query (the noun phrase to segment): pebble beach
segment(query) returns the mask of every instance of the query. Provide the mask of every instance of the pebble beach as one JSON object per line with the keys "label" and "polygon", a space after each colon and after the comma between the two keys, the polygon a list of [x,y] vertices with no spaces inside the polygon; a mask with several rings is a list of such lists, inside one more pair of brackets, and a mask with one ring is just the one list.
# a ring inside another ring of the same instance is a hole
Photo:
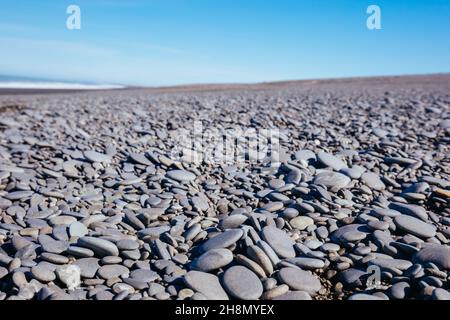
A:
{"label": "pebble beach", "polygon": [[[151,89],[142,88],[81,92],[14,94],[7,92],[0,96],[0,300],[396,300],[401,299],[450,300],[450,74],[438,75],[306,81],[251,85],[203,86]],[[231,159],[204,159],[199,151],[216,146],[206,138],[193,147],[184,140],[196,123],[223,136],[239,129],[276,132],[276,150],[258,150],[257,159],[245,147],[235,150],[239,157]]]}

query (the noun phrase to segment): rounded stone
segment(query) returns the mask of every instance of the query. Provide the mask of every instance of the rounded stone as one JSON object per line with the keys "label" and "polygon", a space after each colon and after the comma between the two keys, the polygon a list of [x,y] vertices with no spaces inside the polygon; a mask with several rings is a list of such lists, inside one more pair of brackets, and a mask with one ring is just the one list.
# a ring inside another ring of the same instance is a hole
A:
{"label": "rounded stone", "polygon": [[190,271],[184,276],[184,280],[187,286],[191,289],[200,293],[208,299],[211,300],[229,300],[228,296],[222,287],[217,276],[207,273],[199,271]]}
{"label": "rounded stone", "polygon": [[398,228],[399,228],[406,232],[414,235],[421,238],[425,238],[425,239],[434,237],[436,234],[436,227],[411,216],[403,215],[399,215],[394,218],[394,221]]}
{"label": "rounded stone", "polygon": [[273,250],[279,257],[284,258],[290,258],[295,257],[294,242],[285,232],[277,228],[270,226],[265,226],[261,232],[261,235],[264,241],[266,241]]}
{"label": "rounded stone", "polygon": [[226,291],[232,296],[238,299],[245,300],[256,300],[262,295],[263,291],[263,286],[257,275],[247,268],[242,266],[233,266],[227,270],[224,274],[223,279],[223,284]]}
{"label": "rounded stone", "polygon": [[207,272],[221,268],[226,266],[233,261],[233,254],[230,250],[222,248],[218,248],[220,249],[215,249],[209,250],[203,254],[198,258],[194,260],[192,268],[196,270]]}
{"label": "rounded stone", "polygon": [[378,175],[372,172],[366,172],[361,175],[361,179],[369,188],[380,191],[386,188],[385,184],[382,181]]}
{"label": "rounded stone", "polygon": [[443,245],[431,245],[424,248],[417,253],[413,257],[413,262],[420,264],[425,264],[430,262],[441,268],[445,270],[450,270],[450,247]]}
{"label": "rounded stone", "polygon": [[92,250],[96,254],[101,257],[106,256],[117,256],[119,255],[119,251],[116,245],[113,243],[107,240],[99,238],[91,237],[82,237],[78,239],[78,245],[85,247]]}
{"label": "rounded stone", "polygon": [[166,176],[171,179],[175,180],[179,182],[187,182],[195,180],[196,176],[196,175],[191,172],[184,170],[171,170],[166,173]]}
{"label": "rounded stone", "polygon": [[311,295],[315,295],[321,288],[321,284],[319,280],[309,272],[300,269],[289,267],[280,270],[278,275],[281,282],[286,284],[293,290],[304,291]]}
{"label": "rounded stone", "polygon": [[300,230],[304,230],[308,227],[314,224],[314,220],[312,218],[305,216],[300,216],[290,220],[290,222],[291,226],[296,229]]}
{"label": "rounded stone", "polygon": [[351,179],[347,176],[340,173],[325,170],[318,174],[314,179],[313,183],[316,185],[322,185],[333,190],[339,190],[346,187],[351,181]]}
{"label": "rounded stone", "polygon": [[317,155],[318,160],[324,165],[332,168],[336,171],[338,171],[342,169],[347,167],[346,163],[332,154],[321,151]]}
{"label": "rounded stone", "polygon": [[238,241],[243,235],[244,234],[242,230],[240,229],[231,229],[229,230],[224,231],[226,232],[221,233],[206,241],[201,247],[201,251],[204,252],[214,249],[222,248],[226,248],[232,245]]}
{"label": "rounded stone", "polygon": [[77,221],[72,223],[71,223],[69,227],[69,235],[74,238],[78,238],[83,237],[88,234],[89,231],[85,225]]}
{"label": "rounded stone", "polygon": [[98,269],[97,274],[102,278],[106,280],[113,278],[119,277],[123,277],[127,278],[128,277],[130,272],[129,269],[122,265],[114,264],[112,265],[107,265],[103,266]]}
{"label": "rounded stone", "polygon": [[36,280],[43,282],[50,282],[55,280],[56,279],[56,275],[54,271],[46,265],[45,265],[41,263],[31,268],[31,273]]}
{"label": "rounded stone", "polygon": [[75,261],[74,264],[80,267],[81,273],[81,277],[86,278],[94,278],[97,272],[100,267],[99,263],[99,259],[95,258],[83,258]]}

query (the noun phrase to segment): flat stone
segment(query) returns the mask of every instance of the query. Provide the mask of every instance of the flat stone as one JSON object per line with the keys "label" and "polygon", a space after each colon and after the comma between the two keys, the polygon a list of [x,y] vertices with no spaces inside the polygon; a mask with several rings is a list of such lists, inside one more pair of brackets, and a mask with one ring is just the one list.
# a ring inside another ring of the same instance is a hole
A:
{"label": "flat stone", "polygon": [[132,278],[138,281],[147,282],[145,283],[150,283],[158,279],[159,277],[158,273],[157,273],[154,271],[147,269],[137,269],[130,272],[130,278]]}
{"label": "flat stone", "polygon": [[417,253],[413,257],[413,263],[425,264],[429,262],[433,263],[440,268],[447,270],[450,270],[450,248],[445,245],[431,245],[424,248]]}
{"label": "flat stone", "polygon": [[351,225],[346,225],[341,227],[332,233],[331,236],[332,241],[338,243],[342,243],[353,242],[362,240],[366,238],[368,232],[367,228],[363,225],[359,224],[349,224]]}
{"label": "flat stone", "polygon": [[294,242],[284,231],[277,228],[271,226],[267,226],[261,231],[261,235],[264,241],[268,243],[269,245],[278,256],[282,258],[290,258],[295,257]]}
{"label": "flat stone", "polygon": [[317,156],[318,160],[324,165],[332,168],[336,171],[338,171],[346,167],[347,167],[346,163],[337,157],[329,153],[327,153],[322,151],[317,154]]}
{"label": "flat stone", "polygon": [[365,168],[361,166],[355,165],[350,168],[344,168],[340,170],[340,173],[344,174],[352,179],[360,179],[363,173],[366,172],[366,168]]}
{"label": "flat stone", "polygon": [[223,230],[236,228],[240,226],[246,221],[248,220],[248,217],[242,214],[234,214],[232,215],[227,217],[221,220],[220,221],[218,225],[219,228],[223,229]]}
{"label": "flat stone", "polygon": [[97,272],[98,275],[102,278],[106,280],[113,278],[119,277],[123,277],[127,278],[128,277],[130,272],[129,269],[122,265],[114,264],[110,264],[112,265],[105,265],[99,268]]}
{"label": "flat stone", "polygon": [[405,282],[401,281],[403,282],[398,282],[392,285],[392,286],[389,290],[389,296],[393,299],[403,300],[409,297],[411,293],[411,289],[409,283]]}
{"label": "flat stone", "polygon": [[196,179],[196,175],[194,173],[184,170],[171,170],[166,173],[166,176],[169,178],[179,182],[187,182],[192,181]]}
{"label": "flat stone", "polygon": [[81,277],[86,278],[94,278],[97,272],[100,267],[99,263],[99,259],[95,258],[83,258],[75,261],[73,264],[78,266],[80,269],[80,273]]}
{"label": "flat stone", "polygon": [[390,259],[380,258],[376,258],[374,259],[369,261],[368,265],[374,265],[378,266],[382,268],[389,268],[389,269],[393,268],[405,271],[413,265],[410,261],[401,259]]}
{"label": "flat stone", "polygon": [[139,248],[139,243],[136,241],[129,239],[122,239],[124,240],[119,240],[116,244],[119,250],[135,250]]}
{"label": "flat stone", "polygon": [[71,223],[69,227],[69,233],[70,237],[76,238],[83,237],[88,234],[89,231],[85,225],[77,221],[72,223]]}
{"label": "flat stone", "polygon": [[208,272],[225,267],[233,261],[233,254],[230,250],[222,248],[214,249],[209,250],[200,256],[200,257],[193,261],[192,269],[201,271]]}
{"label": "flat stone", "polygon": [[322,185],[328,188],[335,190],[339,190],[346,187],[351,181],[351,179],[347,176],[340,173],[325,170],[318,174],[314,179],[313,183],[317,185]]}
{"label": "flat stone", "polygon": [[119,251],[116,245],[113,243],[107,240],[99,238],[91,237],[82,237],[78,239],[78,245],[85,247],[92,250],[96,254],[101,257],[106,256],[117,256],[119,255]]}
{"label": "flat stone", "polygon": [[226,248],[232,245],[238,241],[243,235],[243,231],[240,229],[231,229],[215,236],[204,243],[201,247],[201,251],[204,252],[214,249],[222,248]]}
{"label": "flat stone", "polygon": [[92,162],[107,163],[111,163],[112,160],[111,156],[91,150],[87,151],[84,151],[83,154],[86,159]]}
{"label": "flat stone", "polygon": [[300,269],[289,267],[280,270],[278,275],[281,282],[286,284],[293,290],[304,291],[311,295],[315,295],[321,288],[321,284],[319,280],[309,272]]}
{"label": "flat stone", "polygon": [[411,216],[422,220],[425,221],[428,219],[428,215],[425,209],[420,206],[416,205],[401,203],[396,203],[394,202],[389,204],[389,208],[393,210],[395,210],[403,214]]}
{"label": "flat stone", "polygon": [[222,287],[217,276],[207,273],[199,271],[190,271],[184,276],[184,280],[187,286],[191,289],[200,293],[210,300],[229,300],[228,296]]}
{"label": "flat stone", "polygon": [[322,260],[314,258],[298,257],[294,258],[286,259],[287,262],[294,264],[302,269],[309,270],[320,269],[325,267],[325,262]]}
{"label": "flat stone", "polygon": [[276,297],[272,300],[288,300],[299,301],[306,300],[304,301],[312,300],[312,298],[310,294],[304,291],[290,291],[282,295]]}
{"label": "flat stone", "polygon": [[143,154],[135,153],[130,153],[129,156],[133,161],[139,164],[148,166],[152,165],[151,161]]}
{"label": "flat stone", "polygon": [[433,225],[424,222],[418,219],[411,216],[403,215],[394,217],[394,221],[398,228],[402,229],[406,232],[414,235],[421,238],[425,238],[425,239],[434,237],[436,234],[436,227]]}
{"label": "flat stone", "polygon": [[41,263],[31,268],[31,273],[35,279],[41,282],[50,282],[55,280],[56,279],[56,275],[54,271],[46,265]]}
{"label": "flat stone", "polygon": [[371,300],[387,300],[375,295],[366,294],[362,293],[356,293],[358,294],[354,294],[347,299],[350,300],[360,300],[364,301]]}
{"label": "flat stone", "polygon": [[294,228],[300,230],[304,230],[308,227],[314,224],[314,220],[309,217],[305,216],[300,216],[290,220],[290,225]]}
{"label": "flat stone", "polygon": [[232,296],[238,299],[245,300],[257,300],[262,295],[263,291],[263,287],[261,282],[254,272],[245,267],[241,266],[233,266],[227,270],[224,274],[223,279],[223,284],[226,291]]}
{"label": "flat stone", "polygon": [[361,179],[369,188],[380,191],[385,189],[386,187],[378,175],[372,172],[366,172],[361,175]]}
{"label": "flat stone", "polygon": [[316,156],[314,152],[310,150],[300,150],[295,153],[295,159],[298,160],[302,160],[307,161],[311,160],[315,161],[316,160]]}
{"label": "flat stone", "polygon": [[343,283],[345,287],[352,288],[362,286],[364,277],[368,274],[366,271],[358,269],[352,268],[345,270],[339,274],[339,280]]}
{"label": "flat stone", "polygon": [[449,301],[450,299],[450,292],[444,289],[440,288],[437,288],[433,290],[432,296],[433,300],[440,300]]}

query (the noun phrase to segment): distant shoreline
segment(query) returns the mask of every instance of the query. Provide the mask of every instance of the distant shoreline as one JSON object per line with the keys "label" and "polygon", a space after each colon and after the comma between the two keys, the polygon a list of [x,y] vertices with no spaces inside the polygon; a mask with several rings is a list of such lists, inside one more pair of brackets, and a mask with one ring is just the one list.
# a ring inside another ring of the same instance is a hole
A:
{"label": "distant shoreline", "polygon": [[255,83],[228,83],[206,84],[194,84],[167,86],[156,86],[152,87],[140,86],[91,85],[75,84],[64,86],[49,87],[30,86],[14,87],[12,86],[4,87],[0,81],[0,96],[9,95],[59,94],[83,92],[116,91],[126,91],[135,90],[144,91],[150,93],[171,93],[217,91],[240,90],[261,90],[279,88],[302,85],[309,86],[314,86],[322,84],[338,84],[340,85],[360,83],[370,84],[383,83],[383,84],[400,82],[404,84],[409,83],[421,84],[434,83],[440,80],[447,82],[450,77],[450,73],[438,73],[434,74],[404,75],[361,77],[352,77],[321,79],[290,80]]}

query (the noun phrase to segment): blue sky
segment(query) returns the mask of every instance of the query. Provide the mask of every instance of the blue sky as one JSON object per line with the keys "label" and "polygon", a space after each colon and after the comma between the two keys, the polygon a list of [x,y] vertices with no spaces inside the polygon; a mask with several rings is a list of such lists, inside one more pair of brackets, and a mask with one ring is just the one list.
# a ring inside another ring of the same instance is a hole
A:
{"label": "blue sky", "polygon": [[[450,0],[387,0],[333,0],[140,0],[46,0],[36,1],[15,0],[0,2],[0,74],[71,80],[139,85],[169,85],[191,83],[236,82],[255,82],[280,80],[450,72]],[[373,3],[381,7],[382,30],[368,30],[366,26],[366,8]],[[66,25],[66,7],[76,3],[81,9],[82,30],[67,30]]]}

